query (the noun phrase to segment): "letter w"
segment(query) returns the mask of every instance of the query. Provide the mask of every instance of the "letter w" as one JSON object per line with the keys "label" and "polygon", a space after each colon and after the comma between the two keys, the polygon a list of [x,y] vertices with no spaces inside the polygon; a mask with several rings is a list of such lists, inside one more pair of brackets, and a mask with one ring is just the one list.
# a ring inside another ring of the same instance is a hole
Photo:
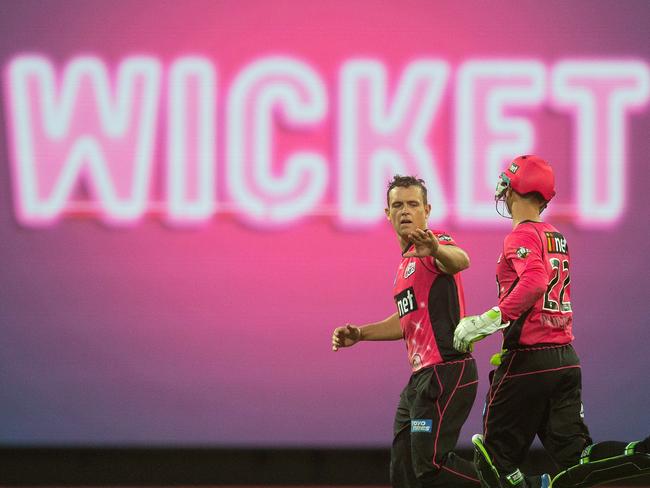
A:
{"label": "letter w", "polygon": [[96,57],[77,57],[65,68],[59,87],[55,86],[54,70],[49,60],[39,56],[21,56],[11,62],[8,69],[7,98],[14,185],[14,198],[18,220],[25,225],[50,224],[85,198],[93,201],[92,209],[98,209],[107,221],[132,222],[142,216],[146,209],[151,177],[160,84],[160,65],[155,59],[148,57],[128,57],[119,65],[113,94],[105,65]]}

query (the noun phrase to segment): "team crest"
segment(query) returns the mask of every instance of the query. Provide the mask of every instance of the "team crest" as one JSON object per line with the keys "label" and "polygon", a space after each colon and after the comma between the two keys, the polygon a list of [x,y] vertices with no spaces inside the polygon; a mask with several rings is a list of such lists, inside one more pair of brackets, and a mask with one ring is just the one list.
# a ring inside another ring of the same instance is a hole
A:
{"label": "team crest", "polygon": [[531,251],[528,249],[524,247],[519,247],[516,252],[517,256],[522,259],[526,258]]}
{"label": "team crest", "polygon": [[411,261],[407,266],[404,272],[404,279],[408,278],[411,275],[415,272],[416,261]]}
{"label": "team crest", "polygon": [[510,166],[509,169],[510,172],[514,174],[518,171],[519,167],[516,163],[513,162]]}

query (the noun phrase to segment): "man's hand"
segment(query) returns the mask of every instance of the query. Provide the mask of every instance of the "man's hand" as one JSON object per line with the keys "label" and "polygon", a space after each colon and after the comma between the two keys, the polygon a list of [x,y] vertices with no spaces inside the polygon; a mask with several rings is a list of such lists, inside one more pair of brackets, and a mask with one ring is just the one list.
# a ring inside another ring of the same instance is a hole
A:
{"label": "man's hand", "polygon": [[453,342],[454,348],[461,352],[466,352],[471,351],[473,343],[499,330],[509,326],[509,322],[501,323],[502,318],[501,313],[498,307],[494,307],[481,315],[465,317],[461,320],[455,329]]}
{"label": "man's hand", "polygon": [[408,235],[409,241],[415,246],[414,250],[403,254],[403,257],[415,257],[436,256],[439,245],[438,238],[429,230],[417,229]]}
{"label": "man's hand", "polygon": [[339,327],[334,330],[332,337],[332,350],[337,352],[339,348],[345,347],[349,347],[357,343],[361,338],[361,329],[350,324],[347,324],[343,327]]}

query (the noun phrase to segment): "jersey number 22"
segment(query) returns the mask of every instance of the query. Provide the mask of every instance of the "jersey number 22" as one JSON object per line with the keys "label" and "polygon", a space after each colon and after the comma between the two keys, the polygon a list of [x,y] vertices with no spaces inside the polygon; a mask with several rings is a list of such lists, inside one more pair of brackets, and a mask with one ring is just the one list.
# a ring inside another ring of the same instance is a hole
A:
{"label": "jersey number 22", "polygon": [[[561,261],[557,258],[551,258],[550,263],[553,270],[553,275],[548,284],[547,289],[544,295],[544,302],[543,309],[549,311],[572,312],[570,301],[565,301],[565,295],[566,289],[570,282],[569,261],[565,259]],[[560,282],[562,279],[562,284],[558,294],[557,286]]]}

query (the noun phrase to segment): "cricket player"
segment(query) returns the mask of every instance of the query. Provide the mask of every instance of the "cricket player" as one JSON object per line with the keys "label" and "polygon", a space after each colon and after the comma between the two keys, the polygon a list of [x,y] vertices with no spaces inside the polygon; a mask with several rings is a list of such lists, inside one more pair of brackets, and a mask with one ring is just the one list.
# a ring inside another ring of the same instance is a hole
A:
{"label": "cricket player", "polygon": [[394,437],[391,450],[391,484],[397,488],[425,488],[434,487],[479,488],[479,482],[473,463],[458,456],[453,452],[462,426],[468,415],[475,399],[478,381],[475,361],[468,352],[459,352],[453,346],[454,328],[464,313],[464,295],[459,272],[469,267],[469,258],[448,233],[426,228],[431,206],[427,201],[427,192],[423,181],[410,176],[395,176],[388,189],[386,215],[395,230],[401,253],[393,290],[396,312],[384,320],[360,326],[348,325],[334,329],[332,340],[333,351],[352,346],[361,341],[390,340],[404,340],[412,373],[408,382],[401,394],[394,422]]}
{"label": "cricket player", "polygon": [[[542,221],[541,214],[555,194],[554,174],[550,164],[536,156],[528,155],[516,158],[499,177],[495,196],[498,213],[512,218],[513,230],[506,238],[497,262],[498,305],[481,315],[462,318],[455,331],[454,345],[461,352],[470,351],[474,342],[499,330],[503,332],[503,352],[492,359],[497,369],[490,374],[490,384],[483,417],[483,435],[474,435],[475,463],[484,488],[544,486],[565,487],[584,487],[650,472],[649,440],[629,443],[611,441],[593,444],[585,423],[581,398],[581,376],[580,361],[573,347],[573,313],[571,301],[571,256],[566,237],[552,225]],[[526,478],[519,469],[536,435],[563,471],[551,481],[547,474],[537,478]]]}

